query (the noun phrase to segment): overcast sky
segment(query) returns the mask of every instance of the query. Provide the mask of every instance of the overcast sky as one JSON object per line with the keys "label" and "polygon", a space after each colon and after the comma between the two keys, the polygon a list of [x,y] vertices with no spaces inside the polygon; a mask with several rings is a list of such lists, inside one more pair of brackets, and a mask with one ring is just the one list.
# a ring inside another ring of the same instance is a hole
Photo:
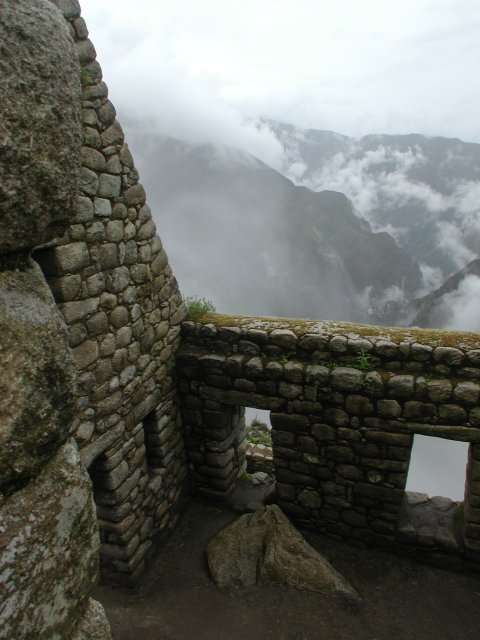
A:
{"label": "overcast sky", "polygon": [[395,3],[380,0],[158,0],[83,0],[82,7],[114,102],[121,112],[152,119],[167,133],[197,140],[224,140],[253,151],[273,163],[277,151],[269,133],[245,124],[245,120],[265,115],[304,127],[330,129],[353,136],[369,133],[419,133],[460,138],[480,143],[480,92],[477,72],[480,59],[480,3],[476,0],[404,0]]}

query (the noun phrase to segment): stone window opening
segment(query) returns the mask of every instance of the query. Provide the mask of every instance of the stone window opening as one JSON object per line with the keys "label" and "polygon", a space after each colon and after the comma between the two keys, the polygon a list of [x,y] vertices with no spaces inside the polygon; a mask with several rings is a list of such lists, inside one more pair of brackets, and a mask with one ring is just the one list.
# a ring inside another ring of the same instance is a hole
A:
{"label": "stone window opening", "polygon": [[455,551],[461,543],[463,530],[466,471],[468,456],[468,443],[417,434],[414,438],[405,494],[399,520],[399,536],[401,541],[431,549],[436,548],[440,551]]}

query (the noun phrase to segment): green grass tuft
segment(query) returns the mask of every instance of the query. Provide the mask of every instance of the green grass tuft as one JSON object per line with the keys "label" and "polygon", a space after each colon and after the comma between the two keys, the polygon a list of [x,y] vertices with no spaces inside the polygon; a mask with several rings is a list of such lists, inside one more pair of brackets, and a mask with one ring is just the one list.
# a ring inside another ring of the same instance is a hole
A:
{"label": "green grass tuft", "polygon": [[201,298],[197,296],[189,296],[184,299],[188,313],[188,319],[195,321],[199,320],[205,315],[210,312],[214,312],[216,309],[212,301],[205,298]]}

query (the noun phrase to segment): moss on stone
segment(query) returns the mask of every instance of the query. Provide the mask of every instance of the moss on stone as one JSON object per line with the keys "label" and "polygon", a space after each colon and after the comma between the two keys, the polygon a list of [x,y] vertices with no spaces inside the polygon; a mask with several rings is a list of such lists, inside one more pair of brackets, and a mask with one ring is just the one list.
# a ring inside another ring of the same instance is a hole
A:
{"label": "moss on stone", "polygon": [[279,329],[288,329],[294,332],[299,337],[307,333],[324,333],[334,335],[347,335],[353,337],[384,339],[399,343],[403,341],[411,343],[416,342],[434,347],[441,346],[456,347],[466,349],[480,348],[480,334],[473,332],[469,332],[411,327],[407,328],[397,327],[387,327],[340,322],[327,321],[298,318],[284,318],[264,316],[257,317],[215,313],[206,313],[198,322],[202,324],[213,324],[217,327],[234,326],[244,328]]}

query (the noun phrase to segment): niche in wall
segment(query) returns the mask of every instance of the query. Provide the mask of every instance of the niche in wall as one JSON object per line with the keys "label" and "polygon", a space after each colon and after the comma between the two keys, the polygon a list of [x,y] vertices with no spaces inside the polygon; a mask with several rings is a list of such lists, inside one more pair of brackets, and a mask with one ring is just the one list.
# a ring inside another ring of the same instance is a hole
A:
{"label": "niche in wall", "polygon": [[164,444],[162,434],[162,430],[163,422],[167,423],[168,419],[165,415],[161,418],[158,418],[157,412],[153,409],[144,417],[143,422],[144,438],[147,464],[149,470],[157,472],[161,471],[165,467],[164,458]]}
{"label": "niche in wall", "polygon": [[425,493],[431,496],[444,496],[456,501],[463,501],[468,455],[468,443],[417,434],[414,438],[406,487],[406,491]]}

